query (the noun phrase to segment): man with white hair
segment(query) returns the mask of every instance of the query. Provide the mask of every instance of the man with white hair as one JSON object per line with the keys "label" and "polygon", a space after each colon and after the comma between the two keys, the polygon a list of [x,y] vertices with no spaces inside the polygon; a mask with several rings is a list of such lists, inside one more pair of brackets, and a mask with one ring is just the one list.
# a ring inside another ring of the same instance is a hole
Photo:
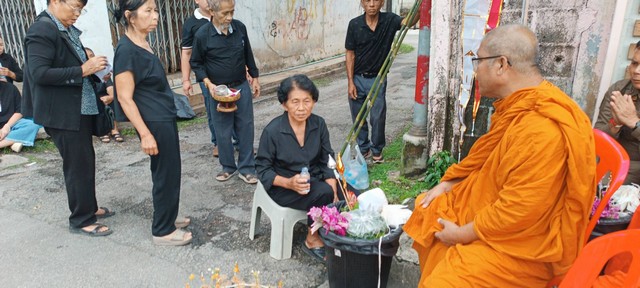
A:
{"label": "man with white hair", "polygon": [[[259,72],[251,48],[246,27],[243,23],[233,18],[235,10],[235,0],[207,0],[208,5],[211,16],[211,25],[204,25],[195,34],[190,63],[198,82],[203,82],[213,96],[217,85],[225,85],[230,88],[240,90],[241,96],[236,103],[238,109],[233,112],[221,112],[211,109],[213,113],[213,120],[219,152],[219,160],[223,169],[215,178],[219,181],[227,181],[238,172],[241,179],[249,184],[255,184],[258,180],[255,169],[255,159],[253,153],[254,129],[254,120],[252,98],[256,98],[260,95]],[[234,158],[234,152],[231,138],[234,130],[237,138],[239,154],[237,164]],[[246,72],[252,77],[251,83],[247,82]],[[219,104],[214,98],[214,105]]]}

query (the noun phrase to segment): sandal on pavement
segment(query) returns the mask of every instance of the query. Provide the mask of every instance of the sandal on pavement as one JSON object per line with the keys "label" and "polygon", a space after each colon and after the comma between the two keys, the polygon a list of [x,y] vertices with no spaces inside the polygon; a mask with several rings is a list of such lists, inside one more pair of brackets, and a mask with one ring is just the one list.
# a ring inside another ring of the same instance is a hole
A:
{"label": "sandal on pavement", "polygon": [[[96,223],[87,226],[96,225],[96,227],[90,231],[85,231],[85,230],[81,228],[69,227],[70,232],[72,233],[84,235],[92,237],[96,237],[105,236],[109,235],[113,233],[113,230],[109,229],[107,226],[96,222]],[[103,231],[99,231],[103,228],[107,228],[107,230]]]}
{"label": "sandal on pavement", "polygon": [[120,133],[113,133],[112,136],[116,142],[124,142],[124,139]]}
{"label": "sandal on pavement", "polygon": [[244,174],[240,173],[239,176],[239,178],[243,180],[245,183],[250,184],[256,184],[258,181],[257,177],[255,175],[251,174]]}
{"label": "sandal on pavement", "polygon": [[102,143],[109,143],[111,141],[110,136],[108,133],[107,135],[101,136],[99,138]]}
{"label": "sandal on pavement", "polygon": [[178,228],[184,228],[190,225],[191,221],[192,220],[188,217],[178,217],[175,221],[174,223],[177,229]]}
{"label": "sandal on pavement", "polygon": [[325,262],[325,251],[324,247],[319,247],[311,248],[307,247],[306,241],[303,241],[302,245],[301,246],[302,251],[309,255],[310,256],[315,260],[321,262]]}
{"label": "sandal on pavement", "polygon": [[218,173],[216,177],[214,178],[218,181],[223,182],[229,180],[236,172],[231,173],[222,171],[224,172],[222,172]]}
{"label": "sandal on pavement", "polygon": [[114,211],[110,211],[108,208],[104,207],[99,207],[99,209],[98,210],[102,209],[105,212],[100,214],[97,213],[98,211],[96,211],[96,216],[98,218],[107,218],[112,216],[116,214],[116,212]]}
{"label": "sandal on pavement", "polygon": [[[176,229],[170,236],[169,238],[165,238],[166,236],[157,237],[159,236],[153,236],[153,244],[160,246],[182,246],[191,243],[192,239],[191,233],[181,229]],[[188,232],[190,234],[186,237]]]}
{"label": "sandal on pavement", "polygon": [[369,159],[370,158],[372,154],[370,150],[367,151],[363,153],[361,151],[361,153],[365,159]]}

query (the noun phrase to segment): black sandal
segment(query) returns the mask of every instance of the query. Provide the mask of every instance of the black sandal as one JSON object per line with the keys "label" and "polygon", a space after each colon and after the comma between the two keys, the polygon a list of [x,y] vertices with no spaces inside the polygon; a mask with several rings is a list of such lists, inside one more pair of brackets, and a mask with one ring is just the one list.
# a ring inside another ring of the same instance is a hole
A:
{"label": "black sandal", "polygon": [[116,142],[124,142],[124,139],[120,133],[115,133],[113,134],[112,135],[112,136]]}
{"label": "black sandal", "polygon": [[[112,230],[105,225],[96,222],[96,223],[87,226],[96,225],[96,227],[90,231],[85,231],[85,230],[81,228],[69,227],[70,232],[72,233],[84,235],[92,237],[96,237],[105,236],[109,235],[113,233],[113,230]],[[101,231],[99,230],[106,227],[108,229],[105,231]]]}
{"label": "black sandal", "polygon": [[307,247],[306,243],[303,240],[301,247],[302,251],[309,255],[310,256],[315,260],[323,263],[326,261],[325,252],[325,248],[323,247],[319,247],[311,248]]}
{"label": "black sandal", "polygon": [[104,207],[100,207],[98,208],[104,210],[104,213],[102,214],[96,214],[96,217],[99,218],[107,218],[112,216],[116,214],[116,212],[114,211],[110,211],[108,208]]}

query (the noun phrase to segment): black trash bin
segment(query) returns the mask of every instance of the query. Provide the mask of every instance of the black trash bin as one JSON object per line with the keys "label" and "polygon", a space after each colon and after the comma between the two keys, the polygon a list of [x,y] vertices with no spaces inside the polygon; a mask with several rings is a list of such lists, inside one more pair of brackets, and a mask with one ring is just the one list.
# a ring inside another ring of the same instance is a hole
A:
{"label": "black trash bin", "polygon": [[[327,258],[326,263],[328,271],[329,283],[331,288],[373,288],[378,287],[378,278],[380,278],[380,287],[386,287],[391,266],[392,258],[397,252],[399,245],[399,238],[403,231],[401,227],[397,227],[391,230],[389,234],[382,238],[382,242],[380,246],[380,239],[369,240],[363,239],[358,239],[337,235],[332,232],[327,232],[323,227],[318,231],[325,245],[325,249]],[[336,203],[339,209],[344,203],[343,201]]]}

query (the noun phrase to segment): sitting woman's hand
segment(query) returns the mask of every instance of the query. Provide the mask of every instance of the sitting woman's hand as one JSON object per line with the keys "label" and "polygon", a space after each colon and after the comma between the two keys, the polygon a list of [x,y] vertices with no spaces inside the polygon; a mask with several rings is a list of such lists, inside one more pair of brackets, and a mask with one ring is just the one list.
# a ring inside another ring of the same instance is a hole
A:
{"label": "sitting woman's hand", "polygon": [[289,185],[288,189],[292,190],[296,192],[301,195],[305,195],[309,193],[310,187],[309,179],[303,178],[301,178],[299,174],[296,174],[296,175],[290,178],[289,179]]}

